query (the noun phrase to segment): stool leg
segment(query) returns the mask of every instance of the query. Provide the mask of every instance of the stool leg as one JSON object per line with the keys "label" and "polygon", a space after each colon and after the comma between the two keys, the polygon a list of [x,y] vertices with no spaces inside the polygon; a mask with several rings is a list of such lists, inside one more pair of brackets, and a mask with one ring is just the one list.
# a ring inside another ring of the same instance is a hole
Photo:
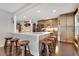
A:
{"label": "stool leg", "polygon": [[45,55],[42,53],[45,53],[45,45],[43,44],[41,44],[41,48],[40,53],[41,55]]}
{"label": "stool leg", "polygon": [[16,56],[18,54],[17,43],[18,41],[15,42],[16,46]]}
{"label": "stool leg", "polygon": [[10,52],[12,52],[12,41],[10,47]]}
{"label": "stool leg", "polygon": [[17,48],[17,42],[19,41],[16,41],[16,50]]}
{"label": "stool leg", "polygon": [[26,54],[26,46],[23,48],[25,48],[24,53],[25,56]]}
{"label": "stool leg", "polygon": [[28,44],[28,49],[30,54],[30,49]]}
{"label": "stool leg", "polygon": [[25,52],[24,47],[25,46],[20,46],[21,48],[21,54],[23,57],[25,53],[23,52]]}
{"label": "stool leg", "polygon": [[8,47],[7,46],[7,40],[5,40],[5,43],[4,48]]}
{"label": "stool leg", "polygon": [[39,43],[39,54],[41,57],[42,49],[42,45],[43,44]]}
{"label": "stool leg", "polygon": [[46,50],[47,54],[46,52],[47,56],[49,56],[49,48],[47,44],[46,46]]}
{"label": "stool leg", "polygon": [[41,53],[42,56],[45,56],[46,52],[47,54],[46,49],[46,45],[44,44],[42,44],[42,48]]}
{"label": "stool leg", "polygon": [[54,49],[53,48],[53,44],[51,44],[53,43],[49,44],[49,53],[50,51],[49,55],[51,56],[53,52],[54,55],[53,51]]}

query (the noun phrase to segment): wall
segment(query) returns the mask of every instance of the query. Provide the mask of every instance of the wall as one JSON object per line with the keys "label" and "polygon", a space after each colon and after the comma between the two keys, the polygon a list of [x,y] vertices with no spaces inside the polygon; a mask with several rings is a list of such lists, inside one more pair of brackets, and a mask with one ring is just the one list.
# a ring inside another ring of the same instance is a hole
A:
{"label": "wall", "polygon": [[0,11],[0,47],[3,46],[5,41],[4,37],[8,35],[9,37],[9,34],[5,34],[11,32],[13,31],[13,26],[11,18],[12,20],[12,14],[11,14],[8,12],[1,10]]}

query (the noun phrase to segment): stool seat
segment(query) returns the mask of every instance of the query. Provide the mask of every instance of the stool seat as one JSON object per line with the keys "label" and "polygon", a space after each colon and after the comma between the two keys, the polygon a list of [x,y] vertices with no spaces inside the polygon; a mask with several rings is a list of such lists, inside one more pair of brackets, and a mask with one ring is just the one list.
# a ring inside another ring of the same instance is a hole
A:
{"label": "stool seat", "polygon": [[9,47],[8,42],[10,42],[13,37],[6,37],[5,40],[4,48],[8,47],[8,45]]}
{"label": "stool seat", "polygon": [[13,42],[15,42],[19,40],[19,38],[15,38],[10,40]]}
{"label": "stool seat", "polygon": [[48,37],[47,39],[50,40],[55,40],[55,38]]}
{"label": "stool seat", "polygon": [[18,42],[19,38],[15,38],[11,39],[10,43],[11,41],[10,51],[14,51],[13,50],[16,46],[16,51],[18,47]]}
{"label": "stool seat", "polygon": [[18,43],[20,47],[24,47],[24,52],[22,48],[23,55],[26,55],[27,47],[30,54],[30,50],[29,45],[30,41],[26,40],[19,40]]}
{"label": "stool seat", "polygon": [[50,38],[56,38],[56,36],[50,36]]}
{"label": "stool seat", "polygon": [[41,42],[44,44],[51,44],[53,42],[49,40],[42,40]]}
{"label": "stool seat", "polygon": [[55,43],[55,45],[57,41],[58,41],[56,36],[51,36],[47,38],[51,40]]}
{"label": "stool seat", "polygon": [[9,40],[10,40],[14,37],[7,37],[4,39]]}
{"label": "stool seat", "polygon": [[[39,42],[41,43],[39,44],[42,44],[40,48],[40,55],[43,50],[44,52],[43,53],[45,52],[46,55],[51,55],[51,54],[53,51],[54,50],[53,46],[54,42],[53,44],[54,38],[53,39],[49,38],[45,38]],[[44,51],[44,50],[45,50],[46,51]]]}
{"label": "stool seat", "polygon": [[19,40],[19,42],[30,42],[27,40]]}
{"label": "stool seat", "polygon": [[18,44],[22,46],[28,45],[29,43],[29,41],[20,41]]}

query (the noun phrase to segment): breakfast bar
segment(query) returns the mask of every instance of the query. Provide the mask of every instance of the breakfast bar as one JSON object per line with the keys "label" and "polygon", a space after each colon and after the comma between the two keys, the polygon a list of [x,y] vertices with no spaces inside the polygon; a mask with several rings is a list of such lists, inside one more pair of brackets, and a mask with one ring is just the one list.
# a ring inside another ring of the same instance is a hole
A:
{"label": "breakfast bar", "polygon": [[46,37],[50,36],[50,32],[27,32],[25,33],[9,33],[14,36],[12,37],[16,37],[22,39],[29,40],[30,42],[29,47],[30,45],[30,51],[32,55],[39,56],[39,40],[40,40]]}

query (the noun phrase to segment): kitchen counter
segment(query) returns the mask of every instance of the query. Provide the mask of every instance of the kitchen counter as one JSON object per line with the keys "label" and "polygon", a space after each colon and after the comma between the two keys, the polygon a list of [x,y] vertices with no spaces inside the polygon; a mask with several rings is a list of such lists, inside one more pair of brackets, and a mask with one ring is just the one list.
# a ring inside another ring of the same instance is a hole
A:
{"label": "kitchen counter", "polygon": [[50,36],[50,32],[29,32],[25,33],[9,33],[13,35],[13,37],[19,38],[22,39],[29,40],[30,41],[30,45],[29,43],[30,47],[30,50],[32,55],[39,56],[39,40],[40,40],[46,37]]}
{"label": "kitchen counter", "polygon": [[21,34],[28,35],[26,34],[31,35],[42,35],[50,33],[51,32],[28,32],[24,33],[10,33],[13,34]]}

